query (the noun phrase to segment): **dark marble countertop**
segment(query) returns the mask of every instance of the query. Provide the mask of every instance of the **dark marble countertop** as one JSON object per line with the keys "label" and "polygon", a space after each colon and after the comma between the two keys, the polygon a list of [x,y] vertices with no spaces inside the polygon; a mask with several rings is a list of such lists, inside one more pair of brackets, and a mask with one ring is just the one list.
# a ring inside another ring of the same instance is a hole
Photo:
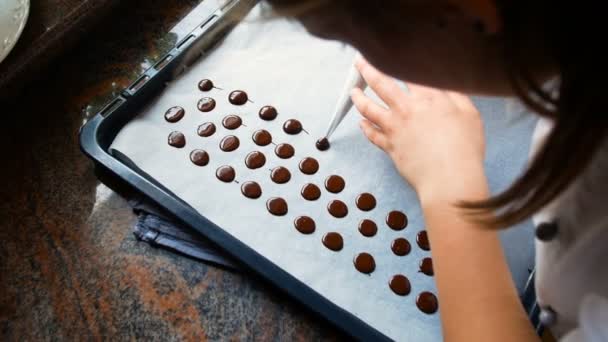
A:
{"label": "dark marble countertop", "polygon": [[95,179],[91,162],[81,153],[78,144],[78,129],[108,99],[114,96],[159,57],[171,43],[166,34],[172,26],[200,1],[194,0],[133,0],[120,3],[121,8],[50,68],[41,74],[16,97],[2,104],[3,120],[0,142],[4,162],[1,168],[0,253],[0,340],[87,340],[91,339],[236,340],[317,340],[342,338],[336,330],[261,280],[224,270],[138,242],[132,234],[131,226],[135,218],[126,202]]}

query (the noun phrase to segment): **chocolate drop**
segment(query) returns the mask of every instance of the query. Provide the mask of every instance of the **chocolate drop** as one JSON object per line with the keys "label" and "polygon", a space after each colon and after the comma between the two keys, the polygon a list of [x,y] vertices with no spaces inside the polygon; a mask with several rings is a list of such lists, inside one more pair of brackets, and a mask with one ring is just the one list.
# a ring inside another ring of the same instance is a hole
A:
{"label": "chocolate drop", "polygon": [[239,139],[235,136],[231,135],[224,137],[220,142],[219,146],[222,151],[229,152],[236,150],[240,145]]}
{"label": "chocolate drop", "polygon": [[418,232],[416,239],[418,246],[422,249],[426,251],[429,251],[430,249],[430,244],[426,230],[425,230]]}
{"label": "chocolate drop", "polygon": [[316,148],[321,151],[325,151],[329,149],[330,148],[330,144],[328,139],[325,137],[321,138],[316,141]]}
{"label": "chocolate drop", "polygon": [[435,313],[438,309],[438,301],[435,295],[426,291],[419,294],[416,300],[416,304],[419,309],[423,312],[427,314],[431,314]]}
{"label": "chocolate drop", "polygon": [[241,105],[245,104],[248,100],[248,96],[247,93],[241,90],[234,90],[236,91],[232,91],[229,95],[229,102],[234,105]]}
{"label": "chocolate drop", "polygon": [[337,193],[341,192],[344,188],[345,186],[345,182],[343,178],[337,175],[330,175],[325,181],[325,186],[328,191],[333,193]]}
{"label": "chocolate drop", "polygon": [[419,270],[424,274],[429,276],[433,276],[434,272],[432,260],[430,257],[425,257],[420,261],[419,266]]}
{"label": "chocolate drop", "polygon": [[197,130],[197,134],[202,137],[208,137],[212,135],[216,132],[216,126],[211,122],[207,122],[200,125],[199,126]]}
{"label": "chocolate drop", "polygon": [[376,204],[376,200],[374,196],[372,194],[368,193],[361,193],[356,199],[356,204],[359,209],[365,211],[369,211],[375,208]]}
{"label": "chocolate drop", "polygon": [[411,286],[409,281],[407,277],[403,275],[399,274],[393,276],[389,282],[389,286],[392,291],[396,294],[401,296],[405,296],[409,294],[411,290]]}
{"label": "chocolate drop", "polygon": [[198,86],[199,90],[204,91],[210,91],[214,86],[213,82],[211,80],[207,79],[202,79],[198,84]]}
{"label": "chocolate drop", "polygon": [[272,138],[271,134],[267,131],[263,129],[262,129],[255,131],[252,136],[253,142],[259,146],[265,146],[271,143],[272,142]]}
{"label": "chocolate drop", "polygon": [[341,235],[339,233],[335,232],[329,232],[323,236],[322,242],[327,248],[333,251],[340,251],[343,247],[343,239]]}
{"label": "chocolate drop", "polygon": [[244,182],[241,186],[241,191],[244,196],[252,199],[256,199],[260,197],[262,193],[262,190],[260,186],[257,182],[251,181],[246,181],[248,182]]}
{"label": "chocolate drop", "polygon": [[222,166],[220,166],[216,171],[216,177],[220,180],[224,182],[228,183],[232,182],[235,178],[236,174],[234,169],[230,166],[226,165]]}
{"label": "chocolate drop", "polygon": [[165,112],[164,116],[165,120],[171,123],[173,123],[177,122],[184,117],[185,113],[185,111],[182,107],[178,106],[175,106],[170,108]]}
{"label": "chocolate drop", "polygon": [[277,216],[281,216],[285,215],[288,211],[288,207],[287,202],[282,198],[278,197],[274,197],[269,199],[268,199],[266,203],[267,210],[272,214]]}
{"label": "chocolate drop", "polygon": [[295,119],[289,119],[284,123],[283,128],[284,132],[288,134],[293,135],[299,134],[302,130],[303,129],[302,125],[300,121]]}
{"label": "chocolate drop", "polygon": [[305,234],[311,234],[315,231],[316,227],[316,225],[313,219],[307,216],[299,216],[301,217],[297,217],[294,221],[294,225],[295,227],[300,233]]}
{"label": "chocolate drop", "polygon": [[288,159],[292,157],[295,153],[295,150],[292,145],[286,143],[282,143],[282,144],[277,145],[275,149],[275,154],[280,158],[284,159]]}
{"label": "chocolate drop", "polygon": [[328,204],[327,208],[330,214],[335,217],[337,218],[341,218],[345,217],[348,213],[348,209],[345,203],[339,200],[333,200]]}
{"label": "chocolate drop", "polygon": [[242,125],[242,120],[239,116],[235,115],[229,115],[225,117],[224,118],[222,122],[223,126],[227,129],[232,130],[236,129]]}
{"label": "chocolate drop", "polygon": [[257,151],[253,151],[248,154],[245,159],[245,163],[248,168],[252,169],[256,169],[261,167],[265,165],[266,161],[265,155],[261,152]]}
{"label": "chocolate drop", "polygon": [[302,173],[309,175],[315,174],[318,170],[319,168],[319,164],[317,160],[311,157],[307,157],[307,158],[302,159],[299,164],[299,167]]}
{"label": "chocolate drop", "polygon": [[199,100],[197,105],[198,109],[202,112],[209,112],[215,108],[216,104],[215,100],[212,98],[208,97],[204,97]]}
{"label": "chocolate drop", "polygon": [[273,120],[277,117],[278,113],[275,107],[268,105],[263,107],[262,107],[259,112],[259,117],[265,121],[269,121]]}
{"label": "chocolate drop", "polygon": [[393,241],[391,245],[391,249],[395,255],[400,256],[404,256],[410,253],[411,250],[411,246],[409,242],[404,238],[398,238]]}
{"label": "chocolate drop", "polygon": [[186,142],[184,134],[178,131],[174,131],[169,134],[168,139],[168,143],[169,145],[177,148],[181,148],[185,146]]}
{"label": "chocolate drop", "polygon": [[363,236],[370,237],[374,236],[377,232],[377,225],[373,221],[368,219],[364,219],[359,223],[359,227],[358,229],[359,231]]}
{"label": "chocolate drop", "polygon": [[190,154],[190,159],[192,163],[198,166],[205,166],[208,164],[209,160],[209,156],[207,152],[201,149],[194,149]]}
{"label": "chocolate drop", "polygon": [[320,197],[321,193],[319,187],[314,184],[310,183],[304,185],[301,191],[301,194],[304,199],[311,201],[316,200]]}
{"label": "chocolate drop", "polygon": [[287,168],[280,166],[279,167],[275,167],[271,172],[271,180],[278,184],[283,184],[288,182],[291,178],[291,174]]}
{"label": "chocolate drop", "polygon": [[363,253],[358,254],[354,259],[354,264],[356,269],[362,273],[368,274],[373,272],[375,269],[375,262],[373,256],[368,253],[363,252]]}
{"label": "chocolate drop", "polygon": [[408,222],[407,216],[403,213],[399,211],[392,211],[387,215],[386,220],[386,222],[389,227],[394,230],[399,231],[403,229],[407,226]]}

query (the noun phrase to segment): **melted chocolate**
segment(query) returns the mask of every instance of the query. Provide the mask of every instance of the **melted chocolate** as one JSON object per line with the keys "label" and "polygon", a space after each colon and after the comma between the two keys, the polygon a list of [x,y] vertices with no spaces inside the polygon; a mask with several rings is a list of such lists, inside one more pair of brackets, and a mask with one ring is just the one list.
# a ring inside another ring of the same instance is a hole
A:
{"label": "melted chocolate", "polygon": [[405,296],[409,294],[411,290],[411,286],[409,281],[407,277],[403,275],[399,274],[393,276],[389,282],[389,286],[392,291],[396,294],[401,296]]}
{"label": "melted chocolate", "polygon": [[391,245],[391,249],[395,255],[400,256],[404,256],[410,253],[411,250],[411,246],[409,242],[404,238],[398,238],[393,241]]}
{"label": "melted chocolate", "polygon": [[373,272],[375,269],[375,262],[373,257],[371,254],[363,252],[359,254],[355,257],[353,261],[356,269],[362,273],[368,274]]}
{"label": "melted chocolate", "polygon": [[234,90],[236,91],[232,91],[229,95],[229,102],[234,105],[241,105],[245,104],[248,100],[248,96],[247,93],[241,90]]}
{"label": "melted chocolate", "polygon": [[377,225],[373,221],[368,219],[364,219],[359,223],[359,227],[358,229],[359,231],[363,236],[370,237],[374,236],[377,232]]}
{"label": "melted chocolate", "polygon": [[242,125],[242,120],[239,116],[235,115],[229,115],[223,118],[222,122],[223,126],[227,129],[232,130],[236,129]]}
{"label": "melted chocolate", "polygon": [[283,128],[284,132],[291,135],[299,134],[303,129],[301,122],[295,119],[289,119],[284,123]]}
{"label": "melted chocolate", "polygon": [[271,172],[271,180],[278,184],[283,184],[288,182],[291,178],[291,174],[287,168],[280,166],[279,167],[275,167]]}
{"label": "melted chocolate", "polygon": [[356,204],[359,209],[365,211],[369,211],[375,208],[376,204],[376,200],[374,196],[372,194],[368,193],[361,193],[356,199]]}
{"label": "melted chocolate", "polygon": [[186,140],[184,134],[178,131],[174,131],[169,134],[168,139],[168,143],[169,145],[177,148],[181,148],[185,146],[186,142]]}
{"label": "melted chocolate", "polygon": [[232,182],[235,178],[236,174],[234,169],[230,166],[226,165],[222,166],[220,166],[216,171],[216,177],[220,180],[224,182],[228,183]]}
{"label": "melted chocolate", "polygon": [[438,301],[435,295],[426,291],[419,294],[416,300],[416,304],[419,309],[423,312],[427,314],[431,314],[435,313],[438,309]]}
{"label": "melted chocolate", "polygon": [[399,231],[403,229],[407,226],[408,222],[407,216],[403,213],[399,211],[392,211],[387,215],[386,220],[386,222],[389,227],[394,230]]}
{"label": "melted chocolate", "polygon": [[419,266],[419,271],[426,275],[431,276],[435,275],[434,274],[432,259],[429,257],[425,257],[420,261]]}
{"label": "melted chocolate", "polygon": [[170,108],[165,112],[164,116],[165,120],[171,123],[173,123],[177,122],[184,117],[185,113],[185,111],[182,107],[178,106],[175,106]]}
{"label": "melted chocolate", "polygon": [[216,126],[211,122],[207,122],[200,125],[197,130],[198,135],[202,137],[208,137],[212,135],[216,132]]}
{"label": "melted chocolate", "polygon": [[262,129],[255,131],[252,136],[253,142],[259,146],[265,146],[271,143],[272,142],[272,138],[271,134],[267,131],[263,129]]}
{"label": "melted chocolate", "polygon": [[275,149],[275,154],[280,158],[284,159],[288,159],[292,157],[295,153],[295,150],[292,145],[286,143],[282,143],[282,144],[277,145]]}
{"label": "melted chocolate", "polygon": [[345,182],[343,178],[337,175],[330,175],[325,181],[325,186],[328,191],[333,193],[337,193],[341,192],[344,188],[345,186]]}
{"label": "melted chocolate", "polygon": [[302,173],[309,175],[315,174],[318,170],[319,168],[319,164],[317,160],[311,157],[307,157],[307,158],[302,159],[299,164],[299,167]]}
{"label": "melted chocolate", "polygon": [[278,113],[275,107],[267,105],[267,106],[262,107],[259,112],[259,117],[265,121],[269,121],[273,120],[277,117]]}
{"label": "melted chocolate", "polygon": [[345,217],[348,213],[348,209],[345,203],[339,200],[333,200],[328,204],[327,208],[330,214],[335,217],[337,218],[341,218]]}
{"label": "melted chocolate", "polygon": [[321,151],[325,151],[329,149],[330,148],[330,144],[328,139],[325,137],[323,137],[316,141],[316,148]]}
{"label": "melted chocolate", "polygon": [[267,210],[272,214],[277,216],[281,216],[285,215],[288,211],[288,207],[287,202],[282,198],[278,197],[274,197],[269,199],[268,199],[266,203]]}
{"label": "melted chocolate", "polygon": [[209,160],[209,156],[207,152],[203,150],[199,149],[194,149],[190,154],[190,159],[192,163],[198,166],[205,166],[208,164]]}
{"label": "melted chocolate", "polygon": [[256,169],[261,167],[265,165],[266,161],[265,155],[261,152],[257,151],[253,151],[248,154],[245,159],[245,163],[248,168],[252,169]]}
{"label": "melted chocolate", "polygon": [[315,231],[316,227],[316,225],[313,219],[307,216],[299,216],[301,217],[297,217],[294,221],[294,225],[295,227],[300,233],[305,234],[311,234]]}
{"label": "melted chocolate", "polygon": [[199,100],[197,105],[198,109],[202,112],[209,112],[214,109],[216,105],[216,101],[212,98],[208,97],[204,97]]}
{"label": "melted chocolate", "polygon": [[304,199],[311,201],[316,200],[320,197],[321,193],[319,187],[314,184],[310,183],[304,185],[301,191],[301,194]]}
{"label": "melted chocolate", "polygon": [[343,239],[342,237],[339,233],[335,232],[330,232],[326,234],[325,234],[322,240],[322,243],[329,249],[333,251],[340,251],[343,247]]}
{"label": "melted chocolate", "polygon": [[198,84],[198,86],[199,90],[204,91],[209,91],[214,88],[214,85],[212,81],[208,79],[202,79]]}
{"label": "melted chocolate", "polygon": [[235,136],[231,135],[224,137],[220,142],[219,146],[222,151],[229,152],[236,150],[240,145],[239,139]]}
{"label": "melted chocolate", "polygon": [[257,182],[251,181],[247,181],[241,185],[241,191],[244,196],[252,199],[256,199],[260,197],[262,193],[262,190],[260,186]]}
{"label": "melted chocolate", "polygon": [[429,251],[430,249],[430,244],[426,230],[425,230],[418,232],[416,239],[418,246],[422,249],[426,251]]}

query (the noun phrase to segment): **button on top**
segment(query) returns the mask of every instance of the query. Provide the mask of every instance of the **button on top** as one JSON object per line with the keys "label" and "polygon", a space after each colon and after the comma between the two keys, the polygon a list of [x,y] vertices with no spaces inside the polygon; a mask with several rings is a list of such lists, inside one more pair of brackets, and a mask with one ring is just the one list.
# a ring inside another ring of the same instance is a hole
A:
{"label": "button on top", "polygon": [[545,326],[550,326],[554,325],[557,321],[557,313],[549,306],[541,308],[539,315],[539,321]]}
{"label": "button on top", "polygon": [[552,222],[547,222],[539,224],[536,228],[535,233],[535,234],[537,238],[538,239],[542,241],[549,241],[556,237],[558,232],[558,226],[556,223]]}

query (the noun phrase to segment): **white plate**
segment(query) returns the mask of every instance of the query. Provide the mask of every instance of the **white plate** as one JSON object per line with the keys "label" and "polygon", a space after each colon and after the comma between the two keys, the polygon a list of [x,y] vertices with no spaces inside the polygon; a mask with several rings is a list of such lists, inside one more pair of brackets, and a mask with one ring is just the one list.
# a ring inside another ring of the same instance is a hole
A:
{"label": "white plate", "polygon": [[0,0],[0,62],[2,62],[8,55],[16,43],[20,36],[26,23],[29,14],[30,2],[29,0]]}

